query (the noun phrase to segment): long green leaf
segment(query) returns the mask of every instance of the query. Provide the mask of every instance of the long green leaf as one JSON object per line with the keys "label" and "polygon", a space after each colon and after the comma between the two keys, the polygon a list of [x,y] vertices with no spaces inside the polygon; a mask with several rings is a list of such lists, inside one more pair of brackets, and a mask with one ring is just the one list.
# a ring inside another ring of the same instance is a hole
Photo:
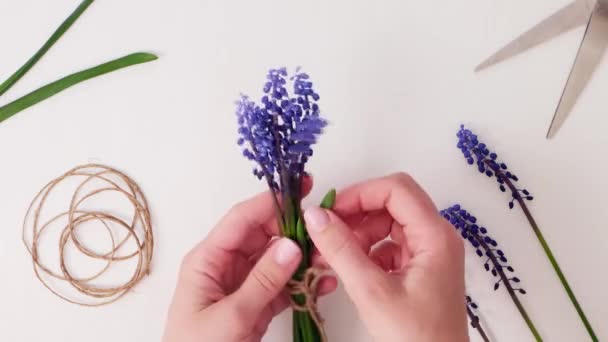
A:
{"label": "long green leaf", "polygon": [[0,96],[6,92],[28,72],[46,53],[76,21],[83,13],[95,0],[84,0],[74,11],[56,30],[40,49],[19,69],[4,82],[0,86]]}
{"label": "long green leaf", "polygon": [[123,57],[73,74],[44,86],[4,106],[0,108],[0,122],[4,121],[17,113],[34,105],[72,86],[95,77],[127,67],[138,64],[149,62],[157,59],[157,56],[149,53],[135,53]]}

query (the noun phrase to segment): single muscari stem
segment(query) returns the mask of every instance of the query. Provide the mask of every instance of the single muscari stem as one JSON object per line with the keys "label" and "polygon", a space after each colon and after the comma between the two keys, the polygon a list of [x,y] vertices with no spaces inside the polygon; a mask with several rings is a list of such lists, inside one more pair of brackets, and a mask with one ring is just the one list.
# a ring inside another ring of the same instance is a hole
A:
{"label": "single muscari stem", "polygon": [[518,202],[544,251],[548,258],[577,312],[592,340],[595,342],[599,341],[592,327],[574,294],[557,261],[554,256],[539,227],[522,197],[515,186],[494,163],[490,163],[486,159],[485,164],[489,166],[498,176],[502,178],[505,183],[512,192],[516,201]]}
{"label": "single muscari stem", "polygon": [[56,30],[36,53],[19,69],[0,85],[0,96],[2,95],[7,91],[25,75],[48,51],[63,35],[95,0],[84,0],[74,11]]}
{"label": "single muscari stem", "polygon": [[[459,205],[455,205],[447,209],[441,211],[441,215],[449,221],[460,233],[463,239],[467,240],[476,250],[476,254],[480,257],[485,256],[488,258],[485,263],[486,272],[491,270],[493,277],[499,277],[499,281],[494,284],[494,290],[497,290],[502,282],[520,314],[528,326],[536,341],[543,341],[529,316],[516,294],[516,290],[523,294],[527,293],[521,288],[517,289],[513,288],[511,281],[518,283],[521,281],[516,277],[509,278],[505,273],[504,269],[513,272],[513,267],[507,264],[502,264],[501,261],[507,263],[508,261],[503,252],[499,249],[494,249],[490,246],[497,247],[497,242],[489,236],[486,228],[477,225],[477,218],[469,213]],[[469,300],[466,305],[470,305]]]}
{"label": "single muscari stem", "polygon": [[490,341],[479,321],[479,317],[473,313],[471,309],[467,306],[467,313],[471,321],[471,325],[476,329],[482,338],[485,342],[490,342]]}
{"label": "single muscari stem", "polygon": [[504,272],[501,264],[496,257],[484,240],[479,234],[474,234],[472,233],[475,239],[486,253],[498,274],[502,282],[506,288],[508,293],[521,315],[524,320],[537,341],[539,342],[543,341],[534,324],[531,320],[528,314],[523,306],[520,301],[508,278]]}
{"label": "single muscari stem", "polygon": [[5,120],[25,109],[30,107],[60,92],[77,84],[95,77],[134,65],[149,62],[157,59],[157,56],[149,53],[135,53],[111,61],[73,74],[44,86],[4,106],[0,108],[0,122]]}

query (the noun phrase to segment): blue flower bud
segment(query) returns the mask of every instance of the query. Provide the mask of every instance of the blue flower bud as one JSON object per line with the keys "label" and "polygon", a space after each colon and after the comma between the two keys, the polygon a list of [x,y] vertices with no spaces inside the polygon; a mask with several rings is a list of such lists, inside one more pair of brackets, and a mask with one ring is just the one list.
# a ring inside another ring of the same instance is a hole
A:
{"label": "blue flower bud", "polygon": [[[457,147],[460,149],[465,159],[469,165],[477,164],[477,169],[480,173],[484,173],[489,177],[495,177],[499,185],[499,189],[503,192],[507,192],[507,187],[514,191],[516,190],[513,183],[519,181],[518,177],[509,171],[506,163],[498,161],[498,154],[490,150],[485,143],[479,141],[478,135],[473,134],[471,130],[465,128],[464,125],[460,125],[460,128],[456,135],[458,139]],[[528,190],[522,191],[525,196],[529,196]],[[510,202],[509,206],[512,210],[514,204]],[[519,198],[519,195],[515,195],[515,198]]]}
{"label": "blue flower bud", "polygon": [[[455,205],[441,211],[440,215],[448,220],[466,241],[475,248],[475,253],[480,257],[486,256],[487,258],[483,265],[485,270],[490,273],[495,277],[502,276],[501,280],[495,284],[496,290],[504,277],[503,270],[505,269],[510,272],[514,272],[513,267],[508,264],[508,260],[502,249],[497,249],[499,243],[491,237],[487,235],[488,231],[485,227],[482,227],[477,224],[477,218],[464,209],[459,205]],[[520,282],[519,278],[514,277],[509,280],[515,283]]]}
{"label": "blue flower bud", "polygon": [[[268,183],[277,191],[282,179],[278,173],[281,169],[292,174],[290,178],[298,179],[304,171],[304,166],[313,152],[311,146],[316,143],[317,139],[327,124],[325,120],[320,117],[319,107],[316,101],[320,98],[313,88],[313,83],[306,80],[310,77],[298,70],[292,78],[292,92],[288,91],[287,72],[286,68],[269,69],[263,89],[265,95],[261,97],[260,104],[256,104],[243,94],[237,103],[237,118],[239,138],[236,144],[243,146],[246,142],[248,147],[243,150],[243,154],[247,159],[255,161],[261,167],[254,175],[259,178],[269,175]],[[311,95],[312,99],[308,100],[307,95]],[[309,111],[312,106],[313,112]]]}

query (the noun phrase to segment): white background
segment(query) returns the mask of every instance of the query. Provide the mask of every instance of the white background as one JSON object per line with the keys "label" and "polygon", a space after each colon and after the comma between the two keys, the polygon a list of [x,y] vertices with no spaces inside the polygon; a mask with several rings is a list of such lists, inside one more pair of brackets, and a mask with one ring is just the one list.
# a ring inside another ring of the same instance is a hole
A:
{"label": "white background", "polygon": [[[397,171],[409,171],[442,207],[458,201],[475,213],[502,245],[529,294],[521,299],[546,341],[585,341],[589,339],[520,210],[508,211],[506,198],[493,182],[466,165],[457,148],[455,134],[460,123],[468,124],[505,160],[537,198],[530,206],[601,340],[608,339],[608,301],[606,264],[608,259],[607,156],[608,63],[604,63],[555,141],[543,139],[581,38],[582,27],[524,55],[477,75],[472,70],[476,64],[514,37],[570,1],[566,0],[370,1],[307,1],[99,0],[35,68],[0,101],[4,103],[64,75],[137,50],[156,52],[159,61],[112,74],[75,87],[0,124],[1,167],[0,178],[0,341],[159,341],[181,257],[212,228],[217,219],[236,201],[263,190],[237,148],[233,101],[241,91],[258,97],[268,67],[302,65],[312,76],[322,97],[322,110],[331,123],[309,167],[317,182],[310,199],[318,200],[326,189]],[[22,217],[32,197],[49,180],[76,165],[94,161],[121,168],[139,182],[151,204],[156,242],[152,273],[133,292],[114,305],[90,310],[55,299],[34,277],[29,256],[20,240]],[[75,0],[0,1],[0,74],[3,79],[19,67],[80,2]],[[532,337],[504,291],[492,292],[492,281],[479,260],[468,254],[467,277],[469,291],[480,305],[484,323],[495,341],[532,341]],[[346,295],[341,291],[321,302],[331,341],[369,341]],[[285,314],[274,322],[265,341],[289,341],[290,317]]]}

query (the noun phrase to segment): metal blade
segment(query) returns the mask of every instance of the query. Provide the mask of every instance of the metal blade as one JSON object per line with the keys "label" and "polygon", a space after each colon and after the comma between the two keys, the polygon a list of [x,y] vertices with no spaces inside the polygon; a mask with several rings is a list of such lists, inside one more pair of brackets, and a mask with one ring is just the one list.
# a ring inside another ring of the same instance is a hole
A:
{"label": "metal blade", "polygon": [[555,38],[560,35],[586,23],[595,5],[595,0],[575,0],[574,2],[560,10],[514,40],[476,67],[475,71],[477,72],[510,58],[520,54],[530,49]]}
{"label": "metal blade", "polygon": [[605,0],[601,0],[597,5],[595,10],[591,16],[581,45],[563,93],[547,134],[547,139],[553,138],[571,112],[581,94],[586,87],[602,59],[608,47],[608,6]]}

